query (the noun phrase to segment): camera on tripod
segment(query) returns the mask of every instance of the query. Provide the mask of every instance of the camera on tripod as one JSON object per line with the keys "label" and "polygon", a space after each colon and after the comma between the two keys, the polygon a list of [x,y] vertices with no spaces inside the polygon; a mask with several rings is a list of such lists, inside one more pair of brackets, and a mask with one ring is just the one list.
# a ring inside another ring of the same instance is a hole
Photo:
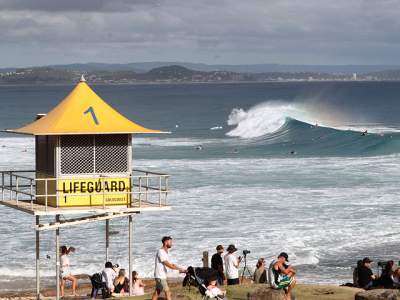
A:
{"label": "camera on tripod", "polygon": [[377,262],[378,267],[385,268],[386,266],[389,262],[390,261],[378,261],[378,264]]}
{"label": "camera on tripod", "polygon": [[[244,260],[244,267],[242,273],[241,280],[242,284],[245,276],[246,270],[250,279],[252,276],[252,274],[249,269],[247,265],[247,255],[251,253],[251,251],[246,249],[242,251]],[[241,261],[241,258],[240,259]]]}

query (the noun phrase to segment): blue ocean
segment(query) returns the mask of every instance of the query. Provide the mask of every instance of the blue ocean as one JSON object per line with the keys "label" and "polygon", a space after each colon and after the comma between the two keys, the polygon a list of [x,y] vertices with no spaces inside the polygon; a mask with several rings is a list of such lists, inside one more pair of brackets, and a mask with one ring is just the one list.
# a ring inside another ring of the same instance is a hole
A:
{"label": "blue ocean", "polygon": [[[241,251],[250,249],[249,264],[253,269],[259,256],[271,260],[282,251],[288,252],[290,260],[299,270],[299,281],[305,283],[327,283],[340,284],[352,280],[352,268],[358,259],[368,256],[376,261],[391,259],[400,261],[400,226],[397,221],[400,205],[400,82],[277,82],[273,83],[112,85],[92,85],[93,90],[126,116],[145,127],[170,131],[168,135],[135,135],[133,139],[133,163],[135,167],[169,173],[172,192],[168,201],[173,208],[170,212],[140,214],[135,219],[134,248],[134,267],[142,277],[152,277],[154,256],[163,235],[170,235],[174,237],[173,260],[183,266],[201,266],[202,251],[213,252],[216,245],[234,243]],[[14,289],[13,283],[18,279],[35,276],[33,216],[0,206],[0,290]],[[32,121],[37,113],[46,113],[68,94],[73,85],[27,85],[23,86],[0,86],[0,129],[15,128]],[[104,223],[61,229],[61,243],[73,246],[78,250],[71,256],[73,273],[93,273],[102,269],[105,255]],[[34,169],[34,143],[32,137],[1,133],[0,138],[0,169]],[[111,221],[112,232],[110,254],[111,260],[127,268],[127,220]],[[42,276],[54,276],[54,233],[48,232],[41,236]],[[169,276],[180,276],[172,272]]]}

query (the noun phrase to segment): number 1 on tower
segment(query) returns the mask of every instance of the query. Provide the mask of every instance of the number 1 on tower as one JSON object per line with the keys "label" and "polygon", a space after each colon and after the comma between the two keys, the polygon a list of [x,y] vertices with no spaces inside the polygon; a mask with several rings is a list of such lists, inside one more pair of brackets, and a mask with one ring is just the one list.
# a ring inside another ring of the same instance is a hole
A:
{"label": "number 1 on tower", "polygon": [[96,125],[99,125],[99,122],[98,121],[95,113],[93,107],[90,106],[84,113],[85,114],[90,113]]}

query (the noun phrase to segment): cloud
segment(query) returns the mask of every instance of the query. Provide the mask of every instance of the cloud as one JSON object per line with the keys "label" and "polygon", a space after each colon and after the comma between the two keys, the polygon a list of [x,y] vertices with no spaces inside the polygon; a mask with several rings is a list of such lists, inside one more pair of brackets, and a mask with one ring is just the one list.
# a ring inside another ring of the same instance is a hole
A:
{"label": "cloud", "polygon": [[0,0],[0,54],[0,64],[24,61],[17,57],[25,54],[31,48],[32,63],[48,59],[50,63],[72,62],[71,57],[77,61],[122,62],[152,60],[197,61],[217,63],[260,63],[265,62],[310,64],[377,63],[399,63],[396,52],[400,50],[399,17],[400,2],[388,0],[338,0],[334,1],[320,0],[250,0],[246,1],[228,0],[211,1],[145,0],[136,1],[120,0],[59,1],[49,0]]}
{"label": "cloud", "polygon": [[76,11],[77,12],[98,12],[129,11],[140,5],[147,6],[155,5],[161,1],[153,0],[0,0],[0,10],[19,11],[24,11],[28,10],[33,11],[56,12]]}

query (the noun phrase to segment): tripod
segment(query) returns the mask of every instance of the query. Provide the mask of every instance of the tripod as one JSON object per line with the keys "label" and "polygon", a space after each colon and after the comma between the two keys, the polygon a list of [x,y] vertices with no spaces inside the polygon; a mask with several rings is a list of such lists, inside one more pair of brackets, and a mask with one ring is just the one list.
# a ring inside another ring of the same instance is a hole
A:
{"label": "tripod", "polygon": [[251,279],[252,275],[248,266],[247,265],[247,253],[242,253],[244,254],[243,259],[244,257],[244,267],[242,273],[241,279],[241,283],[243,283],[244,277],[246,272],[246,270]]}

